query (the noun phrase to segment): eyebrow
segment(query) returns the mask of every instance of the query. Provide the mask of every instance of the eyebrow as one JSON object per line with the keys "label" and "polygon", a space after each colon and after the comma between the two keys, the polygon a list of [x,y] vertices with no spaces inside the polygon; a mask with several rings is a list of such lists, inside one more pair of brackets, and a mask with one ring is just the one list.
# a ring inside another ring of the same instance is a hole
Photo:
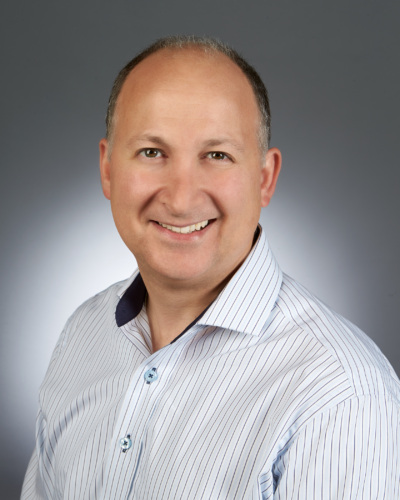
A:
{"label": "eyebrow", "polygon": [[[128,149],[138,143],[142,143],[150,142],[159,146],[163,148],[168,148],[168,143],[164,139],[159,136],[150,134],[143,134],[145,135],[134,136],[130,138],[127,142]],[[203,142],[202,147],[207,148],[219,146],[226,144],[233,146],[237,151],[243,152],[244,150],[243,146],[239,143],[232,139],[228,137],[221,137],[207,140]]]}
{"label": "eyebrow", "polygon": [[228,144],[232,146],[239,151],[243,152],[244,150],[243,146],[239,143],[230,138],[226,137],[222,137],[220,138],[210,139],[204,143],[204,147],[213,147]]}
{"label": "eyebrow", "polygon": [[161,137],[149,134],[143,134],[145,135],[131,137],[127,142],[127,146],[129,147],[133,147],[136,143],[146,142],[150,142],[165,148],[167,147],[167,144]]}

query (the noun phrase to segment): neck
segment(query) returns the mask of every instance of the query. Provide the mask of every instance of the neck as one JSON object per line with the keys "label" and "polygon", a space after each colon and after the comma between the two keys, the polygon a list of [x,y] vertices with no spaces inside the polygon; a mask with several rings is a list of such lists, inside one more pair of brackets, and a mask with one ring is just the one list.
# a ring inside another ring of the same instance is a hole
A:
{"label": "neck", "polygon": [[184,331],[187,326],[194,321],[217,296],[225,285],[228,279],[225,280],[216,287],[206,288],[200,286],[184,287],[179,288],[161,284],[160,282],[153,283],[152,280],[142,276],[145,283],[148,294],[147,301],[147,313],[151,332],[152,344],[152,350],[155,352],[171,342]]}

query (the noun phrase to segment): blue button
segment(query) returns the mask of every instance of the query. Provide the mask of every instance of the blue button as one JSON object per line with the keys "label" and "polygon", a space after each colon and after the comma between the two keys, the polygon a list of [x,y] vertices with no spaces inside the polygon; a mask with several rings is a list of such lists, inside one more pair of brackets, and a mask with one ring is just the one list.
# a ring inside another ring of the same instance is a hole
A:
{"label": "blue button", "polygon": [[152,368],[148,370],[147,370],[144,375],[144,378],[147,384],[149,384],[157,380],[158,378],[158,376],[156,368]]}
{"label": "blue button", "polygon": [[121,450],[125,453],[125,452],[131,448],[132,444],[132,442],[130,438],[130,435],[126,435],[128,436],[121,438],[119,442]]}

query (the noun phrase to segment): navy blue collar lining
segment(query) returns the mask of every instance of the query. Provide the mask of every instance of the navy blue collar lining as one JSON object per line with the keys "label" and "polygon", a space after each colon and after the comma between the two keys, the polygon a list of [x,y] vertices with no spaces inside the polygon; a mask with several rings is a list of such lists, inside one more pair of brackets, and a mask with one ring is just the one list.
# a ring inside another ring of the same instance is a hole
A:
{"label": "navy blue collar lining", "polygon": [[139,273],[135,279],[125,292],[121,299],[119,301],[116,308],[115,316],[118,327],[123,326],[137,316],[141,310],[147,293],[143,280]]}

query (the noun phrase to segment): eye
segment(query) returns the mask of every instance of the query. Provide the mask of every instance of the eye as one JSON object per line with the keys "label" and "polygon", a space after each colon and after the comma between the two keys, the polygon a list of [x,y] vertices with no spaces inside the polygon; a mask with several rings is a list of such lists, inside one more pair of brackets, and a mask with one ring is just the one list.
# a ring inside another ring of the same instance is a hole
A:
{"label": "eye", "polygon": [[153,148],[147,148],[140,151],[140,154],[146,157],[147,158],[158,158],[161,156],[161,152],[157,149]]}
{"label": "eye", "polygon": [[212,159],[215,160],[219,161],[228,160],[230,159],[225,153],[217,151],[213,151],[215,152],[209,152],[207,156]]}

